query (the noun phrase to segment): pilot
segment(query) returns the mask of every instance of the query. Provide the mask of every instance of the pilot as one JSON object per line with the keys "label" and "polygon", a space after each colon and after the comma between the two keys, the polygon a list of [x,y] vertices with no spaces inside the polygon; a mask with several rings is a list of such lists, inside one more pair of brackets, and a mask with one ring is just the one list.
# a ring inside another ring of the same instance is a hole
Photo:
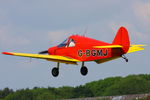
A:
{"label": "pilot", "polygon": [[68,47],[74,47],[75,45],[75,43],[73,39],[71,39]]}

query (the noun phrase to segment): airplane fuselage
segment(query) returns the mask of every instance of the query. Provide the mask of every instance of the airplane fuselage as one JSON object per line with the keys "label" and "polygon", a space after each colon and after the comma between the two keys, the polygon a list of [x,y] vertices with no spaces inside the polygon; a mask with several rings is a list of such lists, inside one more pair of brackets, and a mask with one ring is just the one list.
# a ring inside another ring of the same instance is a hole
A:
{"label": "airplane fuselage", "polygon": [[[69,42],[69,40],[73,39],[75,43],[76,44],[72,47],[66,46],[68,45],[60,47],[56,46],[51,48],[50,47],[48,51],[50,55],[57,55],[66,56],[72,58],[77,59],[81,61],[91,61],[99,59],[103,59],[112,57],[113,56],[118,56],[122,55],[122,52],[118,53],[118,51],[115,55],[113,51],[115,51],[114,49],[110,48],[94,48],[94,46],[99,45],[103,46],[103,45],[107,46],[105,45],[111,45],[108,43],[97,40],[89,38],[82,36],[74,35],[70,37],[69,38],[68,42]],[[70,43],[66,43],[68,44]]]}

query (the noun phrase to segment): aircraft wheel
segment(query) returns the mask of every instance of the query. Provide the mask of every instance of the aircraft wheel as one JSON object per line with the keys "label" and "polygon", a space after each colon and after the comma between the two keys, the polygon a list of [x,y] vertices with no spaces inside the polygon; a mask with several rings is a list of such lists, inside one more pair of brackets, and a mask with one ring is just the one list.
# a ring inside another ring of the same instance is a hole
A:
{"label": "aircraft wheel", "polygon": [[56,77],[59,75],[59,68],[54,67],[52,70],[52,74],[55,78]]}
{"label": "aircraft wheel", "polygon": [[128,59],[125,59],[126,62],[128,62]]}
{"label": "aircraft wheel", "polygon": [[81,67],[80,71],[83,76],[87,75],[88,71],[87,67],[83,66],[84,67]]}

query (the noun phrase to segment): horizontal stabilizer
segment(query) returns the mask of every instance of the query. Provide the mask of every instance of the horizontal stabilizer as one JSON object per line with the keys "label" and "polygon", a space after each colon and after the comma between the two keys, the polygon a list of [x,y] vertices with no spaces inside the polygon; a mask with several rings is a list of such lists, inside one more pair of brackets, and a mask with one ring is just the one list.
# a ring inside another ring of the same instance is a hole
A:
{"label": "horizontal stabilizer", "polygon": [[137,46],[136,47],[146,46],[148,45],[137,44],[139,45],[131,45],[131,47],[135,46],[133,47]]}
{"label": "horizontal stabilizer", "polygon": [[145,46],[147,45],[143,45],[139,44],[141,45],[130,45],[129,49],[127,53],[130,53],[143,50],[145,49],[141,47]]}

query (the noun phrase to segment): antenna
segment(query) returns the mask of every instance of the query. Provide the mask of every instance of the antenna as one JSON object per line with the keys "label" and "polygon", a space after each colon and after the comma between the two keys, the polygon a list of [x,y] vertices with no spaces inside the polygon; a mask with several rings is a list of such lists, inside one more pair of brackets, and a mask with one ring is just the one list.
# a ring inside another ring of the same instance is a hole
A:
{"label": "antenna", "polygon": [[87,26],[84,31],[83,34],[83,36],[85,36],[88,30],[88,26]]}

